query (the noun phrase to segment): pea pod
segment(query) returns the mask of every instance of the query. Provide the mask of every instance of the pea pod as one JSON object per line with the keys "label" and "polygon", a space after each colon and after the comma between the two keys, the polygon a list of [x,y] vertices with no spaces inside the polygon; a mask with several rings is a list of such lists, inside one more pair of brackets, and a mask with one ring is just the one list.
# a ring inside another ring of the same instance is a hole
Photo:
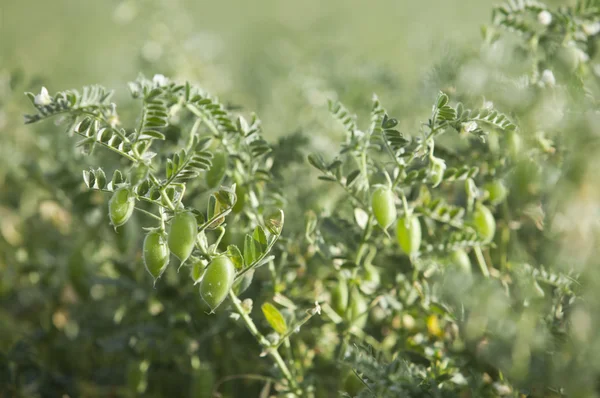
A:
{"label": "pea pod", "polygon": [[471,267],[471,263],[468,254],[462,249],[457,249],[452,253],[451,257],[451,261],[453,265],[459,272],[470,275],[472,271]]}
{"label": "pea pod", "polygon": [[491,242],[493,239],[495,234],[496,224],[494,217],[490,210],[486,207],[478,203],[474,212],[473,217],[473,224],[479,236],[487,243]]}
{"label": "pea pod", "polygon": [[490,201],[494,204],[500,203],[504,201],[508,194],[508,190],[504,184],[500,180],[496,180],[485,185],[484,188],[488,193],[488,197]]}
{"label": "pea pod", "polygon": [[349,305],[348,310],[346,313],[347,319],[349,321],[354,325],[361,329],[365,327],[367,320],[367,315],[368,305],[364,297],[358,290],[359,289],[354,289],[351,294],[349,301]]}
{"label": "pea pod", "polygon": [[371,202],[374,215],[381,228],[386,229],[396,220],[397,214],[393,191],[386,187],[378,187],[373,193]]}
{"label": "pea pod", "polygon": [[198,227],[196,219],[193,213],[189,212],[183,212],[175,215],[171,222],[168,238],[168,243],[170,251],[183,263],[188,259],[194,249]]}
{"label": "pea pod", "polygon": [[132,215],[135,205],[135,196],[129,188],[121,188],[115,191],[109,202],[109,215],[112,225],[116,228],[126,223]]}
{"label": "pea pod", "polygon": [[225,256],[221,256],[212,260],[205,272],[200,287],[201,297],[211,309],[213,311],[225,300],[233,284],[235,277],[235,267],[231,260]]}
{"label": "pea pod", "polygon": [[342,278],[339,278],[336,284],[333,288],[331,292],[331,307],[335,310],[338,315],[343,316],[345,313],[348,306],[348,295],[349,297],[348,286],[346,280]]}
{"label": "pea pod", "polygon": [[155,231],[147,234],[144,240],[143,247],[143,260],[147,271],[151,274],[155,281],[162,275],[168,265],[170,252],[166,241],[160,232]]}
{"label": "pea pod", "polygon": [[420,222],[416,216],[400,218],[397,225],[397,236],[398,242],[402,250],[409,256],[415,255],[419,251],[422,235]]}

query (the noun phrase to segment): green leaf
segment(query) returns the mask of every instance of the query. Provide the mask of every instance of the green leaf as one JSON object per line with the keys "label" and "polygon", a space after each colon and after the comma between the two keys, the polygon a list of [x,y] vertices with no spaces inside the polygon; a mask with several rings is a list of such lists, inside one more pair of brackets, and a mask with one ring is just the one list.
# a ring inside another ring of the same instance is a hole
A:
{"label": "green leaf", "polygon": [[237,270],[240,270],[244,268],[244,259],[239,249],[236,245],[229,245],[227,249],[227,254],[235,266]]}
{"label": "green leaf", "polygon": [[259,243],[266,246],[268,244],[266,234],[263,228],[259,224],[254,230],[253,234],[253,238]]}
{"label": "green leaf", "polygon": [[350,187],[355,181],[360,174],[360,170],[357,169],[351,172],[350,172],[346,178],[346,186]]}
{"label": "green leaf", "polygon": [[98,189],[104,189],[106,186],[106,182],[107,182],[105,173],[104,172],[101,168],[99,168],[94,172],[95,176],[96,182]]}
{"label": "green leaf", "polygon": [[247,234],[245,237],[244,244],[244,258],[245,262],[248,266],[254,263],[259,256],[256,249],[255,241],[253,237]]}
{"label": "green leaf", "polygon": [[441,108],[445,106],[448,103],[449,99],[447,95],[445,93],[441,92],[440,92],[438,96],[437,103],[437,108]]}
{"label": "green leaf", "polygon": [[275,306],[269,303],[264,303],[261,307],[263,313],[267,321],[274,330],[281,335],[285,335],[288,329],[286,322],[283,316]]}
{"label": "green leaf", "polygon": [[314,167],[321,171],[325,171],[327,168],[327,166],[325,162],[321,156],[317,154],[309,154],[307,158],[309,163]]}

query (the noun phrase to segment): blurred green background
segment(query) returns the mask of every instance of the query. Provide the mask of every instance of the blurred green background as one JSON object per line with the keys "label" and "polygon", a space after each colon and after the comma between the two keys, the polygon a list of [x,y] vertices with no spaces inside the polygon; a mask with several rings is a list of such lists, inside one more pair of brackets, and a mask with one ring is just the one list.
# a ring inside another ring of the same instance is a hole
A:
{"label": "blurred green background", "polygon": [[[299,81],[291,76],[299,71],[315,78],[333,81],[336,75],[361,74],[360,68],[370,63],[385,69],[396,82],[398,89],[383,100],[410,100],[423,75],[446,47],[464,44],[479,45],[481,24],[488,22],[494,0],[363,1],[288,1],[220,2],[172,0],[83,1],[59,0],[48,2],[36,0],[6,1],[2,5],[2,69],[20,68],[27,76],[36,76],[51,92],[66,88],[76,88],[92,82],[119,89],[118,94],[124,94],[124,83],[133,80],[141,70],[150,76],[155,73],[174,74],[181,79],[194,79],[211,91],[261,114],[268,134],[282,134],[267,127],[277,127],[277,115],[265,115],[259,112],[274,104],[286,103],[284,96],[298,90]],[[367,84],[361,94],[367,101],[376,88]],[[16,97],[18,102],[26,106],[25,97]]]}

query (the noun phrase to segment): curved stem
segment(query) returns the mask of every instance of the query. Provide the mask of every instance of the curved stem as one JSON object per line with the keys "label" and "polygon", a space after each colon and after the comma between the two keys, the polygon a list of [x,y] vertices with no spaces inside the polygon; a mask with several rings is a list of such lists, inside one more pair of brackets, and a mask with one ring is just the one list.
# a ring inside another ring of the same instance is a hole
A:
{"label": "curved stem", "polygon": [[490,275],[487,264],[484,257],[480,247],[474,247],[474,251],[477,259],[478,264],[484,277],[488,278],[491,276]]}
{"label": "curved stem", "polygon": [[297,384],[285,362],[276,348],[270,346],[269,342],[260,332],[246,311],[242,306],[238,297],[234,294],[233,290],[229,290],[229,296],[234,307],[249,331],[256,339],[260,345],[266,348],[266,353],[273,359],[285,378],[293,389],[297,389]]}

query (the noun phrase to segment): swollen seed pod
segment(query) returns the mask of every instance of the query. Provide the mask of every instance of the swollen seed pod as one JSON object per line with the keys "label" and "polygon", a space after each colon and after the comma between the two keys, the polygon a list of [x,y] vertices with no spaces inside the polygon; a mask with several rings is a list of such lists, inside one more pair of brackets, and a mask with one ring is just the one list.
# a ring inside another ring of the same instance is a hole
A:
{"label": "swollen seed pod", "polygon": [[397,214],[393,191],[386,187],[379,187],[372,193],[372,206],[374,215],[381,228],[386,229],[396,220]]}
{"label": "swollen seed pod", "polygon": [[416,216],[410,216],[409,218],[404,217],[399,220],[397,226],[397,236],[398,242],[401,248],[407,255],[411,256],[417,253],[420,247],[422,234],[420,222]]}
{"label": "swollen seed pod", "polygon": [[478,203],[474,212],[473,217],[473,224],[476,230],[480,237],[487,243],[491,242],[493,239],[495,234],[496,224],[494,217],[490,210],[486,207]]}
{"label": "swollen seed pod", "polygon": [[375,266],[369,264],[365,264],[364,282],[374,288],[376,288],[380,283],[381,278],[378,269],[374,267]]}
{"label": "swollen seed pod", "polygon": [[160,277],[168,265],[170,252],[166,241],[161,233],[155,231],[147,234],[144,240],[143,247],[143,258],[144,264],[148,272],[151,274],[155,281]]}
{"label": "swollen seed pod", "polygon": [[462,249],[457,249],[452,253],[451,257],[451,261],[456,270],[462,273],[470,275],[472,271],[471,264],[468,254]]}
{"label": "swollen seed pod", "polygon": [[213,311],[225,300],[233,284],[235,277],[235,266],[227,256],[222,256],[214,259],[209,265],[204,274],[200,287],[201,297],[211,309]]}
{"label": "swollen seed pod", "polygon": [[333,288],[331,292],[331,306],[335,311],[338,315],[343,316],[345,313],[348,306],[348,300],[349,296],[348,287],[346,280],[342,278],[339,278],[336,284]]}
{"label": "swollen seed pod", "polygon": [[362,330],[365,326],[367,321],[367,315],[368,305],[362,294],[356,289],[354,289],[349,300],[349,305],[347,313],[346,313],[348,321],[349,321]]}
{"label": "swollen seed pod", "polygon": [[109,215],[112,225],[116,228],[126,223],[132,215],[135,205],[135,196],[129,188],[121,188],[115,191],[109,202]]}
{"label": "swollen seed pod", "polygon": [[520,155],[522,148],[522,141],[520,135],[513,130],[507,133],[506,140],[506,144],[508,152],[513,159],[518,157]]}
{"label": "swollen seed pod", "polygon": [[489,183],[484,186],[484,188],[488,193],[488,198],[493,204],[497,204],[503,202],[506,198],[508,194],[508,191],[505,185],[499,180],[494,181]]}
{"label": "swollen seed pod", "polygon": [[183,263],[188,259],[194,249],[198,227],[196,219],[193,213],[189,212],[183,212],[175,215],[172,219],[168,237],[168,243],[170,251]]}

